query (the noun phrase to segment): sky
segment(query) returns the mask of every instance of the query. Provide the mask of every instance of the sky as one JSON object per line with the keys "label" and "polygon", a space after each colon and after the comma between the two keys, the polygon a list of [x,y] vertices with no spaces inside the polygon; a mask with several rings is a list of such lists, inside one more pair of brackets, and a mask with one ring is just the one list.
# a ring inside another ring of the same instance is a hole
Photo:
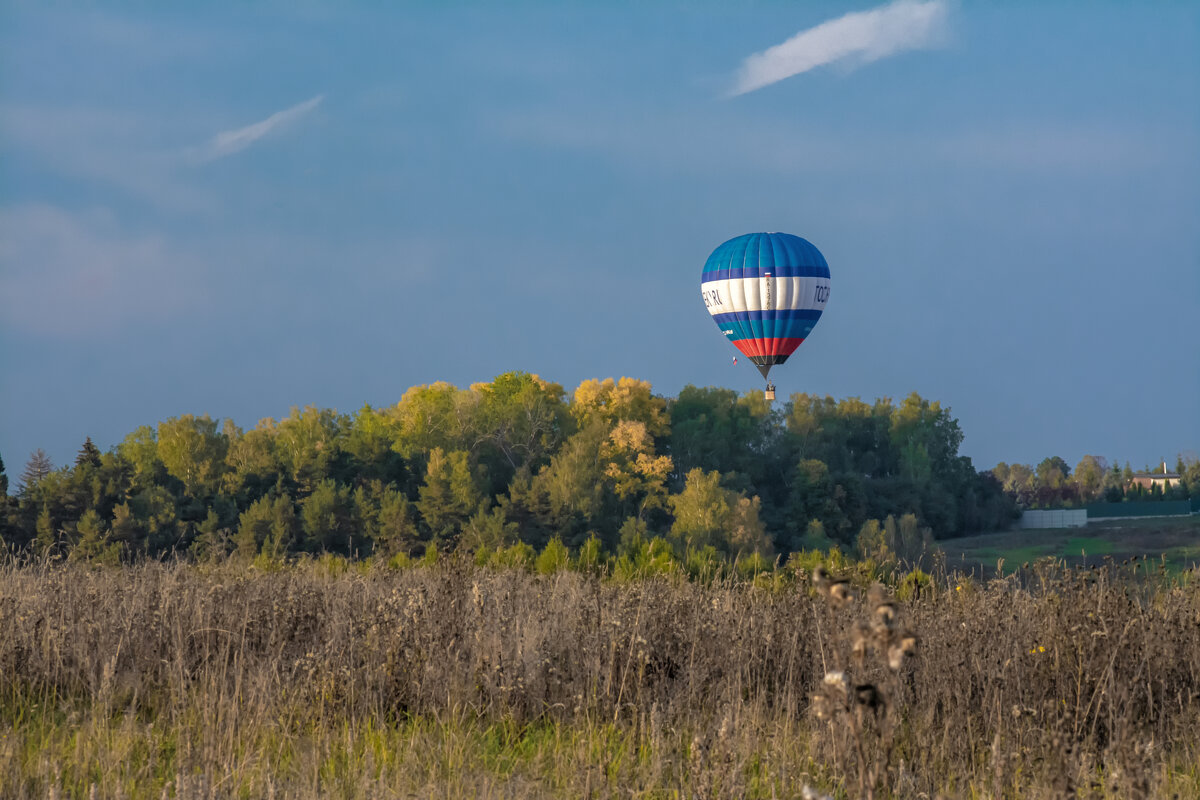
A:
{"label": "sky", "polygon": [[107,450],[136,428],[187,413],[230,419],[244,428],[310,404],[346,412],[394,404],[408,387],[443,380],[462,387],[516,369],[575,388],[583,379],[630,375],[670,397],[688,384],[756,390],[763,382],[711,321],[699,294],[699,272],[714,247],[747,231],[787,231],[814,242],[831,264],[832,297],[814,333],[773,377],[782,400],[794,392],[898,400],[913,391],[948,406],[966,434],[961,451],[979,468],[1093,454],[1139,467],[1200,450],[1200,4],[1189,2],[763,2],[264,4],[34,3],[0,0],[0,453],[13,480],[36,447],[69,464],[86,436]]}

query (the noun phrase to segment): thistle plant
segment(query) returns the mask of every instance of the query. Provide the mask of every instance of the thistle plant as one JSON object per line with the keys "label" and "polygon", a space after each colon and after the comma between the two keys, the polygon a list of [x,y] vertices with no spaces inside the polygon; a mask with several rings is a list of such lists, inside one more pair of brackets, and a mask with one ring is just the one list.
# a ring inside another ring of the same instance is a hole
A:
{"label": "thistle plant", "polygon": [[873,800],[881,790],[891,793],[900,777],[894,768],[896,732],[903,714],[905,673],[918,641],[915,634],[903,627],[899,610],[882,584],[873,584],[862,597],[847,581],[834,578],[824,567],[815,568],[812,575],[812,585],[825,602],[825,623],[830,637],[823,642],[822,654],[827,670],[818,691],[811,696],[810,711],[826,730],[837,772],[852,777],[859,798]]}

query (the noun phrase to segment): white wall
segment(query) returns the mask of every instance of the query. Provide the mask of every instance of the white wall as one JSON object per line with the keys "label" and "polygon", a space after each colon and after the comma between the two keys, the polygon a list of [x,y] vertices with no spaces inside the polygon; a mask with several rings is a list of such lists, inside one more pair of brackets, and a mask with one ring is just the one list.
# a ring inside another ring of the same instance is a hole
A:
{"label": "white wall", "polygon": [[1019,524],[1019,528],[1051,528],[1084,527],[1088,521],[1086,509],[1052,509],[1050,510],[1027,510],[1023,512]]}

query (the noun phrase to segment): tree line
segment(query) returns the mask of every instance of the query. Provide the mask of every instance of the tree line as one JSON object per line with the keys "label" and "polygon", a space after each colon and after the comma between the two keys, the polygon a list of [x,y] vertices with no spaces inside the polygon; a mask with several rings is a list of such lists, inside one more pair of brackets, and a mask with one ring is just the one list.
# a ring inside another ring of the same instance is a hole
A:
{"label": "tree line", "polygon": [[246,429],[205,416],[182,415],[134,431],[105,453],[87,439],[72,464],[55,468],[40,450],[29,459],[12,497],[0,463],[5,498],[0,533],[9,550],[115,560],[185,554],[199,558],[316,553],[419,556],[428,549],[494,551],[515,545],[600,550],[612,554],[653,551],[767,556],[834,545],[875,553],[920,550],[931,539],[1006,528],[1016,514],[1016,500],[994,473],[978,471],[958,452],[963,433],[948,409],[913,393],[900,402],[795,394],[776,408],[760,392],[686,386],[675,398],[655,395],[649,382],[628,378],[583,381],[572,393],[536,375],[513,371],[464,389],[442,382],[410,388],[394,406],[346,414],[311,406]]}
{"label": "tree line", "polygon": [[[1200,495],[1200,460],[1178,455],[1173,473],[1180,477],[1167,488],[1157,482],[1149,488],[1134,482],[1135,473],[1127,460],[1122,467],[1117,459],[1110,462],[1102,456],[1084,455],[1073,470],[1062,458],[1055,456],[1044,459],[1036,466],[1001,462],[990,471],[1002,485],[1005,491],[1019,506],[1027,508],[1074,508],[1097,502],[1116,503],[1134,501],[1183,500]],[[1161,471],[1147,466],[1141,472],[1153,474]]]}

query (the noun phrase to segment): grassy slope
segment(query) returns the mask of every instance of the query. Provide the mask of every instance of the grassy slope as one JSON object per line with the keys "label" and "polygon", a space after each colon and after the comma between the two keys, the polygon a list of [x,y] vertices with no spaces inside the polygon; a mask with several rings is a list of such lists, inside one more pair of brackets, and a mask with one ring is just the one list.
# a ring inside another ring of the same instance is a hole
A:
{"label": "grassy slope", "polygon": [[1006,572],[1025,564],[1046,557],[1062,558],[1069,564],[1099,565],[1108,557],[1120,562],[1126,559],[1146,557],[1165,564],[1169,570],[1182,570],[1200,563],[1200,516],[1172,518],[1150,518],[1115,520],[1092,523],[1084,528],[1014,530],[948,540],[941,543],[950,567],[967,570],[976,569],[994,570],[999,559],[1003,559]]}

